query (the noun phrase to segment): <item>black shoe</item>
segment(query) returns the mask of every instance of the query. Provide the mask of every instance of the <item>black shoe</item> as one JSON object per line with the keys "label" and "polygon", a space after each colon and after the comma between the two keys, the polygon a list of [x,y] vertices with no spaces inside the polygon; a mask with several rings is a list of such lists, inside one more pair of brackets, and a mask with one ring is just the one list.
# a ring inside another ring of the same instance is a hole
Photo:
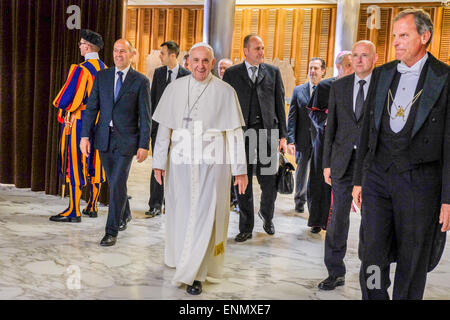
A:
{"label": "black shoe", "polygon": [[97,212],[95,211],[86,211],[84,208],[82,212],[84,216],[85,215],[88,216],[92,218],[97,218],[98,216]]}
{"label": "black shoe", "polygon": [[145,212],[145,215],[150,216],[148,217],[152,218],[156,216],[161,214],[161,208],[154,208],[152,209],[148,210],[150,211]]}
{"label": "black shoe", "polygon": [[120,224],[119,227],[119,231],[123,231],[127,229],[127,225],[131,220],[132,219],[131,214],[130,216],[125,219],[127,220],[123,220]]}
{"label": "black shoe", "polygon": [[48,219],[51,221],[58,222],[72,222],[77,223],[81,222],[81,217],[71,217],[63,216],[59,214],[57,215],[52,216]]}
{"label": "black shoe", "polygon": [[235,237],[235,241],[238,242],[243,242],[247,240],[252,238],[252,233],[250,232],[251,233],[245,232],[241,232]]}
{"label": "black shoe", "polygon": [[345,283],[345,278],[344,276],[340,277],[336,277],[330,276],[318,284],[318,288],[322,290],[333,290],[338,286],[343,286]]}
{"label": "black shoe", "polygon": [[315,234],[319,233],[322,229],[321,227],[314,226],[313,228],[312,226],[310,232]]}
{"label": "black shoe", "polygon": [[263,217],[260,211],[258,211],[258,216],[262,219],[263,223],[263,228],[266,232],[267,234],[272,235],[275,233],[275,229],[273,224],[272,221],[266,221]]}
{"label": "black shoe", "polygon": [[132,196],[127,195],[127,199],[130,200],[132,199]]}
{"label": "black shoe", "polygon": [[303,206],[301,207],[295,207],[295,212],[300,213],[304,213],[304,207]]}
{"label": "black shoe", "polygon": [[118,238],[111,235],[107,234],[102,238],[102,239],[100,243],[101,246],[111,246],[115,245],[117,239]]}
{"label": "black shoe", "polygon": [[201,294],[202,290],[202,285],[200,281],[195,280],[192,285],[193,286],[187,285],[187,287],[186,292],[192,295],[197,295]]}

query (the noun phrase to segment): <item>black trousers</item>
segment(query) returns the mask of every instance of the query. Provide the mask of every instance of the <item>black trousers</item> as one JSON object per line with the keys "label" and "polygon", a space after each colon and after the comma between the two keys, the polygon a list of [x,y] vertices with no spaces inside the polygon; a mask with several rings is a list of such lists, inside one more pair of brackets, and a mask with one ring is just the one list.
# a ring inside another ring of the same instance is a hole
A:
{"label": "black trousers", "polygon": [[442,170],[440,163],[433,163],[423,164],[414,169],[399,173],[393,164],[386,172],[375,160],[370,166],[363,178],[362,187],[362,216],[360,233],[359,252],[361,261],[360,282],[363,299],[390,299],[387,291],[390,284],[389,272],[391,262],[397,261],[393,292],[393,299],[422,299],[424,291],[436,227],[439,221]]}
{"label": "black trousers", "polygon": [[[163,184],[159,184],[156,180],[154,174],[154,170],[152,170],[150,184],[150,194],[149,203],[150,210],[157,208],[161,209],[163,203],[164,197],[164,181]],[[152,150],[154,153],[154,150],[156,139],[157,132],[151,134],[151,142]]]}
{"label": "black trousers", "polygon": [[345,276],[346,270],[345,265],[343,260],[346,254],[348,234],[350,221],[349,220],[349,216],[351,208],[353,184],[352,182],[356,151],[353,151],[351,159],[344,176],[338,179],[332,177],[332,188],[333,198],[332,213],[327,228],[325,240],[324,261],[330,276],[338,277]]}
{"label": "black trousers", "polygon": [[119,153],[114,130],[111,129],[109,148],[106,152],[99,152],[101,161],[104,167],[109,187],[109,203],[107,223],[105,230],[106,234],[117,236],[119,227],[121,221],[126,219],[131,215],[127,192],[127,181],[133,157],[133,155],[124,156]]}
{"label": "black trousers", "polygon": [[[258,134],[257,142],[256,155],[257,155],[256,164],[252,164],[250,157],[256,153],[249,151],[250,144],[247,137],[245,144],[246,149],[247,165],[248,185],[244,194],[237,194],[240,211],[239,226],[240,232],[245,232],[252,233],[254,226],[254,203],[252,183],[254,168],[255,170],[257,179],[262,192],[261,194],[260,211],[266,221],[270,221],[273,219],[274,211],[274,206],[277,195],[276,180],[276,173],[277,169],[275,161],[275,170],[273,174],[267,174],[266,172],[276,159],[277,154],[272,154],[269,143],[267,141],[267,152],[265,156],[272,158],[270,162],[266,164],[261,163],[261,151],[259,145],[260,139],[268,141],[267,137]],[[254,130],[259,130],[261,127],[255,127]]]}
{"label": "black trousers", "polygon": [[296,162],[297,166],[295,174],[296,176],[295,183],[295,194],[294,198],[295,204],[296,209],[302,209],[307,200],[307,193],[308,173],[311,157],[312,148],[309,148],[303,151],[296,151]]}

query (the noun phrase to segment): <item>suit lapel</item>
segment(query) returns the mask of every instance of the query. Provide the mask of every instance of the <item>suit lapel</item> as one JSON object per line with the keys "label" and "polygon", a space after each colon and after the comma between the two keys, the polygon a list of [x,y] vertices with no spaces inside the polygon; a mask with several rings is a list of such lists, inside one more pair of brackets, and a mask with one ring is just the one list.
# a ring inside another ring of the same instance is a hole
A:
{"label": "suit lapel", "polygon": [[343,99],[343,103],[344,107],[347,111],[352,119],[356,122],[359,122],[357,121],[353,107],[354,96],[353,98],[354,92],[355,73],[353,73],[351,77],[346,78],[346,83],[344,84],[345,88],[344,87],[345,92],[349,92],[351,94],[344,94],[342,95]]}
{"label": "suit lapel", "polygon": [[442,90],[447,79],[447,73],[440,73],[438,69],[436,71],[435,69],[437,65],[434,57],[429,53],[428,59],[432,59],[429,62],[429,66],[425,77],[424,88],[423,86],[422,96],[419,101],[419,104],[415,120],[414,126],[412,131],[411,138],[417,133],[425,121],[429,114],[432,108],[436,102]]}
{"label": "suit lapel", "polygon": [[307,104],[310,98],[310,83],[308,82],[303,88],[303,90],[301,92],[303,96],[303,98],[305,102],[305,104]]}
{"label": "suit lapel", "polygon": [[116,102],[117,103],[123,95],[129,88],[134,81],[136,77],[136,71],[134,71],[130,66],[130,68],[127,74],[124,82],[119,92]]}
{"label": "suit lapel", "polygon": [[258,72],[258,75],[256,80],[256,84],[257,84],[261,83],[264,78],[266,74],[265,64],[264,66],[264,64],[260,64]]}
{"label": "suit lapel", "polygon": [[374,112],[375,124],[377,130],[379,130],[380,126],[383,109],[385,106],[386,98],[388,94],[389,87],[390,87],[395,75],[397,70],[397,66],[398,62],[391,66],[391,68],[382,71],[378,82],[378,86],[376,89],[375,108]]}
{"label": "suit lapel", "polygon": [[240,74],[245,83],[250,87],[253,85],[251,80],[248,74],[247,68],[244,61],[241,65],[240,69]]}

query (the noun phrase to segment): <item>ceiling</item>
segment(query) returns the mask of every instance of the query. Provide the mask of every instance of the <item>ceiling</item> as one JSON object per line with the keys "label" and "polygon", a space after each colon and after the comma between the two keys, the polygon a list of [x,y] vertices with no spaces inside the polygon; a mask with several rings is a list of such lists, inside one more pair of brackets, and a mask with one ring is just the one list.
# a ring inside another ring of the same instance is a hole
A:
{"label": "ceiling", "polygon": [[[236,5],[263,5],[276,4],[283,5],[308,4],[336,4],[338,0],[236,0]],[[128,5],[204,5],[204,0],[128,0]],[[440,0],[430,0],[426,1],[422,0],[361,0],[361,3],[388,3],[390,2],[395,3],[408,2],[406,3],[417,2],[443,2]]]}

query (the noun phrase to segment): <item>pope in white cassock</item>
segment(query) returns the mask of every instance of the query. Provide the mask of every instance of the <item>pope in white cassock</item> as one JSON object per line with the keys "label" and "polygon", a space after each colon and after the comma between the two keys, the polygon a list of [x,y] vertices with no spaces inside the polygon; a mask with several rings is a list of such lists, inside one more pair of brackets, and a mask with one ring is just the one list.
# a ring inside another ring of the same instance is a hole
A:
{"label": "pope in white cassock", "polygon": [[187,293],[200,295],[205,277],[221,278],[228,230],[230,196],[229,187],[233,175],[240,194],[244,193],[248,183],[243,133],[242,128],[245,125],[237,95],[231,86],[211,74],[215,62],[213,49],[207,43],[197,43],[190,49],[190,63],[192,75],[174,80],[167,86],[152,117],[159,125],[153,156],[153,167],[156,179],[160,184],[165,177],[165,222],[166,230],[165,265],[177,268],[172,282],[177,285],[187,284]]}

